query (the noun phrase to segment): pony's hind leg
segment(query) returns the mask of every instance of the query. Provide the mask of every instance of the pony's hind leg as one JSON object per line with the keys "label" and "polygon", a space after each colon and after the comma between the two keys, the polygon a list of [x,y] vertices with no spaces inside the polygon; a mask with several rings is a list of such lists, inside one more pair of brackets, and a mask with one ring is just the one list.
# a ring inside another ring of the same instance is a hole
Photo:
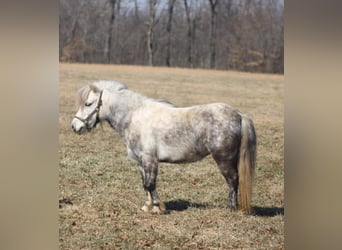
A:
{"label": "pony's hind leg", "polygon": [[145,176],[146,178],[145,170],[141,163],[139,163],[139,169],[141,176],[143,185],[146,195],[146,199],[144,205],[141,209],[142,210],[145,212],[148,212],[152,210],[153,203],[152,202],[152,197],[151,195],[145,187]]}
{"label": "pony's hind leg", "polygon": [[228,208],[231,210],[236,210],[238,207],[238,188],[239,182],[237,165],[238,161],[237,153],[236,155],[227,157],[227,155],[223,155],[219,153],[217,153],[212,155],[217,164],[229,187],[228,200]]}
{"label": "pony's hind leg", "polygon": [[144,189],[146,193],[146,200],[144,205],[141,209],[145,212],[149,212],[155,214],[159,214],[165,212],[165,208],[164,204],[159,198],[156,188],[156,182],[158,171],[158,165],[157,161],[150,157],[144,157],[139,164],[139,168],[141,173],[143,185]]}

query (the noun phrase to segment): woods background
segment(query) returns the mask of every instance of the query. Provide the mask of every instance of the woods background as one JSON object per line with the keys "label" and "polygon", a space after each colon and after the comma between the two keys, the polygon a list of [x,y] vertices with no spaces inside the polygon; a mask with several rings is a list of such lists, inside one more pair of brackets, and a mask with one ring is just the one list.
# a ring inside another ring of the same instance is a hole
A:
{"label": "woods background", "polygon": [[283,16],[284,4],[283,0],[138,0],[94,0],[90,1],[76,0],[59,0],[59,7],[60,22],[59,27],[59,56],[61,62],[106,63],[111,64],[124,64],[200,68],[207,68],[256,72],[279,73],[284,73],[284,33]]}

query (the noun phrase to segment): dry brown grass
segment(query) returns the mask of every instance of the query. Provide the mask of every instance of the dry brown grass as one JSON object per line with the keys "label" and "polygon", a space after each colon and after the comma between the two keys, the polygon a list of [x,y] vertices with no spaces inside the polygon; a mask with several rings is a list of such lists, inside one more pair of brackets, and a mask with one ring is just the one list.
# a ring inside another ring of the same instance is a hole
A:
{"label": "dry brown grass", "polygon": [[[130,66],[120,66],[60,64],[60,114],[59,118],[60,164],[59,177],[60,199],[65,199],[60,208],[60,249],[231,249],[235,248],[252,249],[284,249],[284,163],[283,159],[284,145],[283,108],[284,76],[220,71]],[[243,112],[249,114],[254,120],[258,137],[258,149],[256,175],[253,200],[255,215],[247,216],[239,212],[230,212],[226,209],[227,199],[227,185],[210,156],[197,163],[179,165],[161,164],[158,179],[158,191],[170,211],[167,215],[155,216],[138,211],[145,200],[139,173],[134,163],[127,158],[125,148],[113,130],[105,124],[88,134],[81,136],[74,134],[69,126],[75,111],[74,97],[77,89],[86,84],[99,79],[116,79],[124,82],[132,89],[145,95],[168,100],[179,106],[185,106],[213,102],[225,102],[237,107]]]}

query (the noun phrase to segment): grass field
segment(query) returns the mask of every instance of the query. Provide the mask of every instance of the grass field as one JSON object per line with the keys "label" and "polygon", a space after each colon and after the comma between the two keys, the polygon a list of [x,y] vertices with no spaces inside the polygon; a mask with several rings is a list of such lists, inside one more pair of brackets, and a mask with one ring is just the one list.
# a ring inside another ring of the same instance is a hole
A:
{"label": "grass field", "polygon": [[[59,107],[59,153],[60,157],[59,172],[60,207],[59,220],[59,249],[247,249],[284,249],[284,120],[284,77],[279,75],[271,75],[221,71],[131,66],[116,66],[69,64],[60,64]],[[160,164],[158,179],[158,190],[168,209],[168,214],[159,216],[147,214],[140,211],[145,198],[139,172],[134,162],[128,159],[124,146],[114,131],[106,123],[91,132],[81,136],[73,133],[70,124],[75,111],[75,91],[84,85],[99,79],[119,80],[127,84],[130,89],[151,97],[167,100],[179,106],[186,106],[214,102],[223,102],[233,105],[253,118],[258,138],[257,164],[253,198],[254,215],[248,217],[240,212],[230,212],[226,209],[228,189],[224,179],[210,156],[199,162],[188,164]]]}

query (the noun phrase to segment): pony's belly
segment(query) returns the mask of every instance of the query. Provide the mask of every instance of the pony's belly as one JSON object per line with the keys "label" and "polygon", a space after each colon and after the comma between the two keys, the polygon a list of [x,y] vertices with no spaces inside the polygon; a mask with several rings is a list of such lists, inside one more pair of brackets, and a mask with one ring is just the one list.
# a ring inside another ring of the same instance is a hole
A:
{"label": "pony's belly", "polygon": [[186,163],[198,161],[210,154],[207,150],[200,150],[202,151],[196,150],[188,150],[180,148],[167,148],[169,149],[159,150],[158,155],[158,160],[159,162],[178,163]]}

